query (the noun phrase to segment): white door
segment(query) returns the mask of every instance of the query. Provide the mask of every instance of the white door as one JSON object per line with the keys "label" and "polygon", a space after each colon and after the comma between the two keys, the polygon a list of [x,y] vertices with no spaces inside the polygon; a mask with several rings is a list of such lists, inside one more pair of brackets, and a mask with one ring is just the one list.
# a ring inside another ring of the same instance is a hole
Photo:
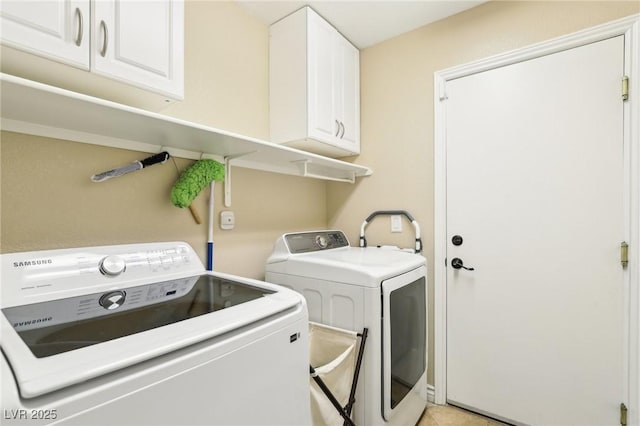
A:
{"label": "white door", "polygon": [[49,0],[45,1],[3,0],[0,4],[0,27],[2,42],[10,46],[87,70],[89,69],[90,0]]}
{"label": "white door", "polygon": [[128,83],[132,83],[180,100],[183,96],[184,3],[180,0],[150,0],[142,1],[105,0],[94,2],[92,65],[92,71]]}
{"label": "white door", "polygon": [[[625,43],[622,36],[453,80],[446,84],[447,276],[447,401],[510,421],[535,425],[618,425],[624,378],[624,316],[625,274],[620,262],[620,244],[625,238],[624,214],[623,105],[621,94]],[[473,270],[452,268],[454,257]],[[458,246],[451,242],[456,235],[463,240]]]}

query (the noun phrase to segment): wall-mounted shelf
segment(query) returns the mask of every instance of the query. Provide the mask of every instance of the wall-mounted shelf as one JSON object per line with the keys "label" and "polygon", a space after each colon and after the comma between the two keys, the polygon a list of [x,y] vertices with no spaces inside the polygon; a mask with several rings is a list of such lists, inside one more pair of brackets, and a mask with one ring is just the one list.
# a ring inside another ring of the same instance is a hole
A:
{"label": "wall-mounted shelf", "polygon": [[353,183],[357,177],[372,175],[371,169],[363,166],[329,158],[281,145],[248,137],[89,96],[5,74],[0,74],[1,112],[1,129],[9,131],[153,153],[168,150],[172,156],[194,159],[211,157],[235,166],[286,174]]}

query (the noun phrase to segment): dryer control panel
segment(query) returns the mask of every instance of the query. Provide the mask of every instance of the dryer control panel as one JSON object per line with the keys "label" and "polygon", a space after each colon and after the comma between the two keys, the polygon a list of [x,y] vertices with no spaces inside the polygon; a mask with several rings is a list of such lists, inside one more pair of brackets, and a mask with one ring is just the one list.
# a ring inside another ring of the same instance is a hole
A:
{"label": "dryer control panel", "polygon": [[349,242],[342,231],[332,230],[330,231],[319,231],[285,234],[284,238],[288,249],[291,254],[297,254],[345,247],[349,247]]}

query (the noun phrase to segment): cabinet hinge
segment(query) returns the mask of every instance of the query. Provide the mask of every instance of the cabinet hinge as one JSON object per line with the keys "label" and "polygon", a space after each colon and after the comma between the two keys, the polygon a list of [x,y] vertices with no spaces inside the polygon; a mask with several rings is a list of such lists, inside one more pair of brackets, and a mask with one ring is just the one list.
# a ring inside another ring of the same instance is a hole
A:
{"label": "cabinet hinge", "polygon": [[627,76],[623,76],[622,81],[622,99],[623,101],[627,101],[629,97],[629,77]]}
{"label": "cabinet hinge", "polygon": [[620,255],[620,259],[622,267],[625,268],[628,266],[628,243],[624,241],[623,241],[620,246],[620,251],[621,249]]}
{"label": "cabinet hinge", "polygon": [[620,422],[621,426],[626,426],[627,424],[627,408],[625,404],[621,402],[620,407]]}

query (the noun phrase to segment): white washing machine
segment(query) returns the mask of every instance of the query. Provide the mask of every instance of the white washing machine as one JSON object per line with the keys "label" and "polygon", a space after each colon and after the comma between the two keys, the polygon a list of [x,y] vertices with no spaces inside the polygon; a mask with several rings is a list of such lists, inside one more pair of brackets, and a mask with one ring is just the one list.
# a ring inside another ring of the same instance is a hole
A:
{"label": "white washing machine", "polygon": [[151,425],[245,425],[250,424],[301,425],[310,423],[308,369],[308,317],[304,299],[296,292],[255,280],[206,271],[193,249],[184,242],[172,242],[15,253],[1,255],[0,345],[3,352],[0,356],[2,424]]}
{"label": "white washing machine", "polygon": [[351,247],[345,235],[340,231],[315,231],[285,234],[276,241],[274,249],[266,264],[266,281],[293,289],[303,294],[307,302],[311,321],[360,332],[365,326],[369,329],[354,407],[354,420],[357,425],[415,425],[426,407],[427,395],[427,312],[426,259],[420,255],[395,249],[371,247],[361,248]]}

